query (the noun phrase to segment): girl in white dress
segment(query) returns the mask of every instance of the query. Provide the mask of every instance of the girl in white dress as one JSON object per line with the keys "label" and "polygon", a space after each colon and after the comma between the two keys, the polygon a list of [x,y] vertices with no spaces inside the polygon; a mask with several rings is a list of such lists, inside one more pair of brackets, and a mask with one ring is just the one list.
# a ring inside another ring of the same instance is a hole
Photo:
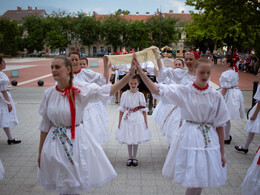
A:
{"label": "girl in white dress", "polygon": [[[244,104],[244,100],[243,95],[241,91],[238,87],[238,73],[236,73],[233,69],[232,62],[232,58],[223,58],[223,64],[226,69],[221,75],[219,81],[221,89],[220,90],[221,93],[224,97],[228,110],[230,114],[230,119],[233,120],[239,120],[244,118],[245,113]],[[232,122],[228,121],[224,129],[225,135],[225,144],[230,144],[232,139],[232,137],[230,134],[231,127],[231,123]]]}
{"label": "girl in white dress", "polygon": [[[259,115],[260,105],[259,103],[260,99],[260,85],[259,85],[256,92],[254,96],[254,98],[257,102],[257,104],[253,107],[249,113],[249,119],[246,124],[245,129],[248,133],[248,135],[244,145],[236,146],[235,147],[236,150],[239,151],[246,153],[248,152],[249,145],[250,145],[254,138],[255,134],[260,134],[260,113]],[[260,68],[257,75],[259,80],[260,80]]]}
{"label": "girl in white dress", "polygon": [[[52,62],[51,66],[53,78],[57,81],[57,86],[47,89],[44,94],[39,108],[39,112],[42,118],[39,128],[41,130],[39,147],[38,166],[39,166],[37,180],[47,190],[55,190],[61,194],[77,194],[103,184],[115,177],[117,175],[101,147],[92,136],[85,128],[82,124],[84,108],[90,101],[101,101],[104,103],[110,103],[111,96],[128,82],[135,70],[131,69],[130,73],[118,83],[113,85],[104,85],[101,87],[96,84],[73,82],[72,63],[70,59],[65,56],[58,56]],[[107,67],[107,57],[104,60]]]}
{"label": "girl in white dress", "polygon": [[260,189],[260,145],[256,153],[256,155],[250,167],[247,172],[244,180],[241,186],[242,192],[241,194],[244,195],[259,195]]}
{"label": "girl in white dress", "polygon": [[1,89],[0,98],[0,127],[4,129],[5,133],[6,134],[8,138],[7,142],[9,145],[13,144],[17,144],[21,143],[21,140],[16,140],[13,136],[9,128],[18,124],[17,116],[16,115],[16,111],[13,100],[9,91],[8,92],[8,87],[9,79],[5,73],[1,71],[3,71],[6,67],[6,64],[4,59],[0,55],[0,91]]}
{"label": "girl in white dress", "polygon": [[[86,126],[87,129],[97,141],[100,145],[102,145],[108,140],[110,135],[109,132],[107,125],[109,119],[106,111],[101,101],[95,101],[97,102],[88,103],[84,110],[83,122],[84,126]],[[77,52],[73,52],[69,54],[69,56],[73,63],[73,68],[74,80],[75,82],[79,81],[82,82],[95,83],[100,86],[104,85],[107,83],[108,79],[108,74],[109,70],[105,67],[104,68],[104,76],[101,74],[93,71],[89,69],[81,69],[80,64],[80,54]]]}
{"label": "girl in white dress", "polygon": [[194,195],[201,194],[202,188],[217,187],[224,185],[226,181],[226,174],[224,148],[224,132],[223,127],[230,118],[222,95],[214,89],[214,87],[209,85],[208,82],[211,72],[211,62],[205,58],[201,58],[196,61],[195,65],[196,71],[195,70],[196,79],[194,82],[187,85],[174,85],[176,84],[167,85],[161,84],[157,85],[151,82],[142,71],[136,59],[135,60],[138,71],[143,80],[152,93],[156,95],[162,101],[166,103],[171,103],[181,107],[181,118],[187,121],[182,126],[183,131],[179,141],[176,156],[173,161],[168,161],[172,154],[175,155],[173,150],[169,150],[164,167],[168,167],[169,172],[172,171],[172,179],[183,186],[187,187],[186,195]]}
{"label": "girl in white dress", "polygon": [[146,102],[143,93],[138,91],[139,79],[136,75],[129,82],[130,90],[125,91],[122,95],[120,103],[119,114],[119,121],[118,128],[116,131],[116,139],[119,143],[123,144],[127,144],[128,150],[129,158],[127,162],[127,166],[132,166],[130,165],[136,166],[138,165],[138,161],[136,158],[138,148],[138,144],[145,143],[151,139],[151,134],[148,128],[147,119],[147,113]]}

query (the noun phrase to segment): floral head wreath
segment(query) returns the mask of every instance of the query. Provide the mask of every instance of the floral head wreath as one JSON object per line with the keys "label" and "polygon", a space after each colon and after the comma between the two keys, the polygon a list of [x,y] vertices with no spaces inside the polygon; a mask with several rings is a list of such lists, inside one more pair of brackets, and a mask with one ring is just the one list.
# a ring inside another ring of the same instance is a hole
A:
{"label": "floral head wreath", "polygon": [[196,59],[200,58],[200,55],[195,52],[191,51],[192,52],[187,52],[186,55],[189,54],[193,55]]}

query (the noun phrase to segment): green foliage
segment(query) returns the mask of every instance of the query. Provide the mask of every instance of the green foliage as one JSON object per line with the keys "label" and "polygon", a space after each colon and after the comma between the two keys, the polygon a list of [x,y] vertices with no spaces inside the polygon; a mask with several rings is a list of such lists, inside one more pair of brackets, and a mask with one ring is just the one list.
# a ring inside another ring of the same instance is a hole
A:
{"label": "green foliage", "polygon": [[7,19],[0,19],[0,50],[1,54],[2,52],[6,55],[10,55],[15,56],[18,48],[18,42],[19,30],[18,23],[15,21],[10,21]]}
{"label": "green foliage", "polygon": [[259,32],[260,10],[259,12],[260,4],[258,0],[229,0],[231,1],[221,0],[208,1],[202,0],[186,0],[186,5],[194,6],[196,10],[204,10],[205,13],[199,14],[192,13],[192,18],[194,22],[188,25],[185,29],[189,42],[195,42],[208,40],[216,45],[226,45],[236,47],[242,42],[246,42],[248,48],[251,41],[249,41],[251,35]]}
{"label": "green foliage", "polygon": [[129,15],[130,13],[130,11],[126,10],[118,9],[115,13],[115,15],[120,15],[122,13],[124,15]]}

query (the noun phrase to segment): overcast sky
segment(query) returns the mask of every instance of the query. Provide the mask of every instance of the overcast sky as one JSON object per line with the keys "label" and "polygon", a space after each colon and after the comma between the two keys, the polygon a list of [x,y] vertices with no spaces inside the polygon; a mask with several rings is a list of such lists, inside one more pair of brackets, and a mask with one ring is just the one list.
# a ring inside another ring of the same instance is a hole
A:
{"label": "overcast sky", "polygon": [[30,5],[34,10],[36,6],[39,9],[44,9],[50,15],[53,11],[58,12],[59,10],[64,11],[71,13],[80,11],[87,12],[92,14],[94,10],[97,14],[110,14],[119,9],[125,10],[129,10],[131,15],[137,12],[140,14],[144,14],[149,11],[152,15],[157,9],[161,9],[162,12],[169,12],[169,10],[173,10],[176,13],[181,13],[182,9],[187,13],[194,8],[185,5],[185,0],[0,0],[1,4],[0,9],[0,15],[4,14],[5,11],[10,10],[16,10],[18,5],[25,11]]}

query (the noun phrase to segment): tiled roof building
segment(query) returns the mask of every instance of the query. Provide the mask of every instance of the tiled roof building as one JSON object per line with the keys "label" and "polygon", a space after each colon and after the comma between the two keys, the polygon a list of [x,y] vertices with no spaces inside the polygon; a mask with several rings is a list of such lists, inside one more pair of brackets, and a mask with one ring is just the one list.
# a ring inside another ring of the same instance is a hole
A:
{"label": "tiled roof building", "polygon": [[37,7],[34,8],[36,9],[32,9],[32,7],[28,6],[28,10],[22,10],[22,8],[21,7],[17,7],[17,10],[9,10],[4,13],[1,17],[1,18],[5,18],[11,20],[13,20],[22,21],[23,17],[34,15],[37,16],[41,16],[45,17],[47,14],[45,10],[41,9],[37,9]]}

